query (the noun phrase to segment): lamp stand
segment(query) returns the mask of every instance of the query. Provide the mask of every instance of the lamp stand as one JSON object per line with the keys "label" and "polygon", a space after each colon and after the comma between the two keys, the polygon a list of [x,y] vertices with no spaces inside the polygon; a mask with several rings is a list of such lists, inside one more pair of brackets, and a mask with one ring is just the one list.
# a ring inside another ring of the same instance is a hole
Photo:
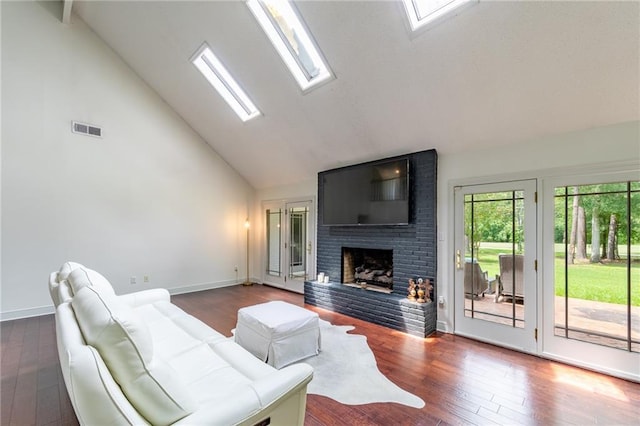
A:
{"label": "lamp stand", "polygon": [[245,223],[246,233],[247,242],[246,240],[246,274],[247,274],[245,282],[244,281],[243,286],[251,286],[254,284],[250,281],[249,274],[249,230],[250,224],[248,218],[247,219]]}

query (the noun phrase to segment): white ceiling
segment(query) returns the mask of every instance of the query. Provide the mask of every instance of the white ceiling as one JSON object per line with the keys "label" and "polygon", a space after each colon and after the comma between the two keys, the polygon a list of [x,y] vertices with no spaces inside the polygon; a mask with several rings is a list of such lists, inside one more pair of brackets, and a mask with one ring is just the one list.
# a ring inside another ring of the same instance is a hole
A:
{"label": "white ceiling", "polygon": [[[72,9],[221,155],[256,188],[277,186],[315,177],[318,171],[364,161],[433,148],[444,154],[518,143],[544,136],[634,120],[640,118],[640,2],[482,2],[417,35],[409,34],[402,4],[394,1],[303,1],[296,4],[337,79],[303,95],[243,1],[103,1],[75,1]],[[190,58],[206,40],[264,114],[243,124],[190,62]]]}

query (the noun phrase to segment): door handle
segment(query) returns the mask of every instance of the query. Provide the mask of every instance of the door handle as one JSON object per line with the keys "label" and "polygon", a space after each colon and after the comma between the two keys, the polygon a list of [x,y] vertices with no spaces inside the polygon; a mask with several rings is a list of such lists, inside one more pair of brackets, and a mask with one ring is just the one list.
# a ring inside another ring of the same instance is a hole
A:
{"label": "door handle", "polygon": [[312,250],[312,243],[310,242],[308,242],[307,249],[308,254],[311,254]]}
{"label": "door handle", "polygon": [[461,254],[460,250],[457,250],[456,253],[456,267],[458,270],[462,269],[461,260]]}

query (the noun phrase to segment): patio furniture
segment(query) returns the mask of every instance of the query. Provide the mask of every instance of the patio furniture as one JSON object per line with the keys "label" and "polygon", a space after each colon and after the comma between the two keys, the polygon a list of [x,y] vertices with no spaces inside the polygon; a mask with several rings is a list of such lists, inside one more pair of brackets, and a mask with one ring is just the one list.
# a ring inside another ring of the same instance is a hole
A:
{"label": "patio furniture", "polygon": [[512,297],[518,299],[524,299],[524,288],[523,267],[524,255],[499,254],[499,265],[500,271],[498,296]]}
{"label": "patio furniture", "polygon": [[483,272],[476,260],[467,259],[465,260],[464,279],[464,285],[465,297],[471,298],[482,295],[484,298],[484,293],[487,289],[489,285],[488,276],[487,272]]}

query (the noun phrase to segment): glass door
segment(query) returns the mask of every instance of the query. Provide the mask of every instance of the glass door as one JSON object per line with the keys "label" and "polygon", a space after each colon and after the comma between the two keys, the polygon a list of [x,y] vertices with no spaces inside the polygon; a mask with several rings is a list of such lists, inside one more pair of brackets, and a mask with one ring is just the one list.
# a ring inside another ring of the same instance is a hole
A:
{"label": "glass door", "polygon": [[314,264],[315,254],[313,248],[314,223],[313,218],[313,201],[306,201],[276,202],[264,203],[266,237],[265,262],[266,267],[263,281],[268,284],[294,291],[301,293],[304,291],[304,281],[314,274]]}
{"label": "glass door", "polygon": [[289,259],[289,278],[292,279],[298,278],[307,279],[307,257],[306,252],[308,243],[310,249],[310,241],[307,240],[307,228],[309,211],[307,206],[302,206],[298,207],[289,207],[287,211],[289,218],[289,237],[288,241]]}
{"label": "glass door", "polygon": [[549,308],[544,320],[544,337],[543,350],[546,355],[590,368],[606,371],[611,374],[637,380],[640,376],[640,185],[637,173],[619,173],[552,179],[545,181],[545,222],[551,225],[545,228],[545,272],[544,305]]}
{"label": "glass door", "polygon": [[536,352],[537,331],[536,314],[537,309],[536,270],[536,180],[527,180],[494,184],[464,186],[455,188],[455,299],[454,315],[455,333],[528,352]]}

